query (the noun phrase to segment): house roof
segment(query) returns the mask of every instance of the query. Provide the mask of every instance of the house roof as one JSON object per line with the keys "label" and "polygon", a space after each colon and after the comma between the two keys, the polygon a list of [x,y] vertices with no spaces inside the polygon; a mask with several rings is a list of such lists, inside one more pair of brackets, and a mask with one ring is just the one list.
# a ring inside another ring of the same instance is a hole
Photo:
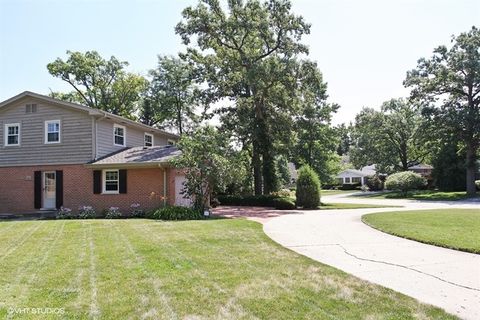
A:
{"label": "house roof", "polygon": [[103,157],[86,165],[87,167],[102,168],[135,167],[156,167],[168,165],[170,161],[181,154],[181,152],[176,146],[157,146],[153,147],[136,147],[126,148]]}
{"label": "house roof", "polygon": [[90,107],[75,103],[65,101],[57,99],[29,91],[25,91],[17,95],[0,103],[0,109],[8,105],[13,102],[26,97],[30,97],[45,101],[66,107],[72,108],[81,111],[88,112],[89,115],[94,116],[101,116],[124,123],[124,124],[150,131],[155,132],[169,136],[173,138],[179,138],[179,136],[175,134],[159,129],[119,116],[99,109],[90,108]]}
{"label": "house roof", "polygon": [[354,169],[346,169],[339,173],[339,174],[335,177],[340,178],[346,175],[358,177],[364,177],[372,175],[373,174],[369,173]]}
{"label": "house roof", "polygon": [[418,170],[433,169],[433,166],[426,164],[416,164],[418,165],[411,166],[407,169],[412,170]]}

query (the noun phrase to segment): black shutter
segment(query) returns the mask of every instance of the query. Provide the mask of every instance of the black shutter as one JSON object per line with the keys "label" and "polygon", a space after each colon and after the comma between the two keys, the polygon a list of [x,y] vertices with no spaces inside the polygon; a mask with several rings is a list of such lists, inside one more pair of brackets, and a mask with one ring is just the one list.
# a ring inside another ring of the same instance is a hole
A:
{"label": "black shutter", "polygon": [[56,208],[58,209],[62,207],[63,205],[63,171],[56,171]]}
{"label": "black shutter", "polygon": [[124,170],[119,170],[119,193],[122,194],[126,194],[127,192],[127,170],[126,170],[122,169]]}
{"label": "black shutter", "polygon": [[40,171],[35,171],[34,174],[34,208],[36,209],[40,209],[42,205],[42,172]]}
{"label": "black shutter", "polygon": [[93,193],[96,194],[100,194],[102,189],[102,184],[101,180],[102,176],[102,171],[100,170],[94,170],[93,173]]}

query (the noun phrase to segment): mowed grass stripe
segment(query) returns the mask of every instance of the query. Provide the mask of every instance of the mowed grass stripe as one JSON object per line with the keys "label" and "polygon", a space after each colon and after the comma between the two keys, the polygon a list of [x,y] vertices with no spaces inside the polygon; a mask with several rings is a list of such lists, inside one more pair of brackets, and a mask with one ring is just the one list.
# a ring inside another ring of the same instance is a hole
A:
{"label": "mowed grass stripe", "polygon": [[139,281],[145,289],[139,293],[140,299],[137,309],[137,313],[142,315],[142,318],[169,319],[177,319],[177,316],[171,307],[169,298],[161,288],[161,280],[145,268],[145,257],[138,252],[137,249],[126,234],[130,235],[125,228],[128,223],[122,222],[115,223],[110,222],[111,227],[116,231],[117,239],[127,248],[130,255],[129,259],[135,262],[137,271],[139,272]]}
{"label": "mowed grass stripe", "polygon": [[20,224],[13,228],[9,229],[6,233],[0,233],[0,240],[2,245],[0,247],[0,263],[7,257],[24,244],[45,222],[39,222],[35,224],[30,222],[17,222]]}
{"label": "mowed grass stripe", "polygon": [[[8,284],[15,283],[16,272],[4,271],[5,264],[0,262],[1,277],[0,302],[7,306],[20,303],[25,307],[63,307],[65,311],[64,319],[154,319],[171,318],[186,319],[380,319],[456,319],[441,310],[424,304],[388,289],[371,284],[332,268],[313,261],[286,249],[271,241],[263,232],[260,224],[239,219],[180,222],[162,222],[133,220],[48,221],[42,224],[44,230],[33,234],[28,249],[24,245],[16,250],[26,253],[44,248],[40,243],[45,240],[51,248],[48,256],[30,253],[39,264],[37,269],[29,267],[21,270],[23,279],[35,279],[23,294],[21,301],[8,293]],[[15,261],[8,258],[9,268],[14,270],[24,264],[22,259]],[[17,223],[19,233],[39,222]],[[0,309],[0,318],[6,318],[6,309]],[[45,319],[58,319],[45,315]]]}

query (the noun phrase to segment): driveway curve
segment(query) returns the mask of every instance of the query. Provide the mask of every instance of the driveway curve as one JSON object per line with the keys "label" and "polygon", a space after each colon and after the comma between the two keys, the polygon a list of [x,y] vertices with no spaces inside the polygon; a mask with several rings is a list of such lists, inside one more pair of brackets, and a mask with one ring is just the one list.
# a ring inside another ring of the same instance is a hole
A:
{"label": "driveway curve", "polygon": [[480,255],[457,251],[425,244],[393,236],[374,229],[361,222],[361,216],[368,213],[407,210],[451,208],[475,208],[480,210],[480,203],[470,202],[441,202],[400,200],[354,199],[341,195],[321,198],[325,202],[366,203],[405,206],[401,208],[391,208],[305,211],[301,214],[279,216],[265,222],[264,231],[272,239],[282,245],[301,254],[344,271],[371,282],[379,284],[441,308],[464,319],[480,320]]}

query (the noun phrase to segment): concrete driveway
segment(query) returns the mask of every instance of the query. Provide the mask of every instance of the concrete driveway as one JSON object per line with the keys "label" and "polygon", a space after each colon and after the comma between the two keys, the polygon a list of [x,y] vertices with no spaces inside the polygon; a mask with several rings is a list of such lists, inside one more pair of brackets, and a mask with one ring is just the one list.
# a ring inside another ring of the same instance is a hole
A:
{"label": "concrete driveway", "polygon": [[480,320],[480,255],[472,254],[428,245],[389,235],[369,227],[361,222],[361,216],[368,213],[389,211],[444,208],[476,208],[480,210],[480,203],[458,202],[437,202],[398,200],[355,199],[338,195],[321,198],[325,202],[371,203],[406,206],[402,208],[389,208],[312,211],[307,211],[302,214],[284,215],[267,220],[264,225],[264,232],[275,241],[286,247],[320,262],[327,264],[371,282],[379,284],[441,308],[464,319]]}

